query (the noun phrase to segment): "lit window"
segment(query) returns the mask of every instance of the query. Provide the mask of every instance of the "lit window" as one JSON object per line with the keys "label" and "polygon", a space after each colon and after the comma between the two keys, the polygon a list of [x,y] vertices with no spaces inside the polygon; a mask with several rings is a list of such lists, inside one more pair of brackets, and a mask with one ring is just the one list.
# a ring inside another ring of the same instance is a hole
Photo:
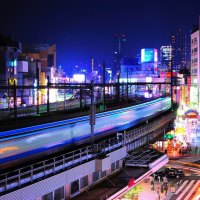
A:
{"label": "lit window", "polygon": [[193,82],[195,84],[197,84],[197,79],[194,79]]}

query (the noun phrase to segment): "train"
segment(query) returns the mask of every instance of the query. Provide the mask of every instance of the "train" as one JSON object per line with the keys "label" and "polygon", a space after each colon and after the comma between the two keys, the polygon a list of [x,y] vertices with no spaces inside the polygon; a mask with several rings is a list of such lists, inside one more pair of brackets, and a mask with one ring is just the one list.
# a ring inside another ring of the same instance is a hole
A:
{"label": "train", "polygon": [[[29,127],[9,131],[1,132],[0,135],[0,168],[7,163],[20,162],[24,161],[31,158],[39,158],[52,153],[58,152],[64,149],[70,149],[73,145],[73,147],[87,143],[91,141],[91,128],[89,122],[89,116],[85,116],[76,118],[65,120]],[[125,130],[133,126],[150,118],[168,110],[171,108],[171,98],[168,97],[164,98],[159,98],[155,100],[137,105],[106,112],[96,114],[96,123],[94,127],[94,135],[95,139],[103,138],[106,136],[114,134],[120,131]]]}

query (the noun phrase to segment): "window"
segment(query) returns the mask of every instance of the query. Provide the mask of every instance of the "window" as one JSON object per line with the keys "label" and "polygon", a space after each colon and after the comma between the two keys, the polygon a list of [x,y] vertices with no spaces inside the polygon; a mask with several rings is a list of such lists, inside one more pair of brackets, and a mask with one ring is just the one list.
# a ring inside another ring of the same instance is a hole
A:
{"label": "window", "polygon": [[195,54],[198,50],[197,46],[195,49],[194,47],[194,52]]}
{"label": "window", "polygon": [[95,182],[99,180],[99,172],[94,172],[93,175],[93,182]]}
{"label": "window", "polygon": [[115,170],[115,162],[111,164],[111,172],[114,172]]}
{"label": "window", "polygon": [[119,169],[119,161],[116,161],[116,169]]}
{"label": "window", "polygon": [[48,54],[47,60],[48,62],[48,67],[50,67],[54,66],[54,54]]}
{"label": "window", "polygon": [[191,72],[193,75],[197,74],[197,69],[192,69]]}
{"label": "window", "polygon": [[80,181],[80,189],[82,189],[86,187],[87,185],[88,187],[88,176],[85,176],[81,178]]}
{"label": "window", "polygon": [[72,194],[79,191],[79,180],[77,180],[71,183],[71,194]]}
{"label": "window", "polygon": [[63,200],[64,198],[64,186],[60,188],[55,190],[54,195],[54,200]]}
{"label": "window", "polygon": [[101,178],[105,177],[106,175],[106,170],[102,172],[101,173]]}
{"label": "window", "polygon": [[51,192],[47,194],[43,196],[42,195],[42,200],[53,200],[53,192]]}

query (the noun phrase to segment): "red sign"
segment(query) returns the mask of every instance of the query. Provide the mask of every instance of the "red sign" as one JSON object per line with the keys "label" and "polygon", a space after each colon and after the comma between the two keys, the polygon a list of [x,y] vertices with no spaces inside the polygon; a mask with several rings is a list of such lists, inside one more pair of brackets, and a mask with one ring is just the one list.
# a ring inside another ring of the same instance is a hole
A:
{"label": "red sign", "polygon": [[165,78],[166,74],[166,72],[160,72],[160,76],[161,78]]}
{"label": "red sign", "polygon": [[198,116],[194,115],[187,115],[186,118],[198,118]]}
{"label": "red sign", "polygon": [[128,187],[132,187],[135,183],[133,178],[131,178],[128,183]]}
{"label": "red sign", "polygon": [[[169,78],[171,77],[171,72],[166,72],[166,77]],[[176,72],[172,72],[172,76],[175,77],[177,76],[177,73]]]}
{"label": "red sign", "polygon": [[191,77],[189,76],[187,76],[187,85],[190,86],[191,84]]}
{"label": "red sign", "polygon": [[189,111],[185,112],[185,117],[188,118],[198,118],[198,112],[195,110],[187,110]]}

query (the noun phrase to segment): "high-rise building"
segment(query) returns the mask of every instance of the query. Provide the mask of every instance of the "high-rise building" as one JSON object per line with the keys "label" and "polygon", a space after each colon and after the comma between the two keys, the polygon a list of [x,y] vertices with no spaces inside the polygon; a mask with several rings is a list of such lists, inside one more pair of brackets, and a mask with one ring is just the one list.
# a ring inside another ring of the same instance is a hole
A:
{"label": "high-rise building", "polygon": [[162,66],[166,66],[169,71],[171,68],[172,51],[172,47],[170,46],[162,46],[160,49],[160,61]]}
{"label": "high-rise building", "polygon": [[172,69],[178,71],[187,69],[186,68],[186,36],[185,32],[182,29],[178,29],[174,35],[173,33],[170,37],[170,44],[172,48]]}
{"label": "high-rise building", "polygon": [[191,74],[191,83],[193,84],[197,84],[199,79],[200,68],[199,57],[199,29],[193,29],[191,33],[191,70],[190,68]]}
{"label": "high-rise building", "polygon": [[112,72],[114,78],[118,72],[119,73],[122,60],[123,57],[124,59],[126,47],[126,37],[127,36],[118,34],[114,36],[114,50],[113,63],[113,67]]}
{"label": "high-rise building", "polygon": [[7,85],[9,79],[12,83],[12,81],[17,79],[17,67],[18,57],[21,51],[21,44],[15,41],[10,37],[5,35],[0,35],[0,75],[0,84],[3,85]]}
{"label": "high-rise building", "polygon": [[198,28],[194,27],[191,33],[191,70],[190,68],[191,74],[191,82],[190,101],[193,105],[194,108],[199,109],[199,102],[200,94],[199,96],[200,88],[199,89],[200,82],[200,62],[199,60],[200,56],[200,52],[199,47],[200,49],[200,45],[199,38],[200,40],[200,35],[199,26]]}

